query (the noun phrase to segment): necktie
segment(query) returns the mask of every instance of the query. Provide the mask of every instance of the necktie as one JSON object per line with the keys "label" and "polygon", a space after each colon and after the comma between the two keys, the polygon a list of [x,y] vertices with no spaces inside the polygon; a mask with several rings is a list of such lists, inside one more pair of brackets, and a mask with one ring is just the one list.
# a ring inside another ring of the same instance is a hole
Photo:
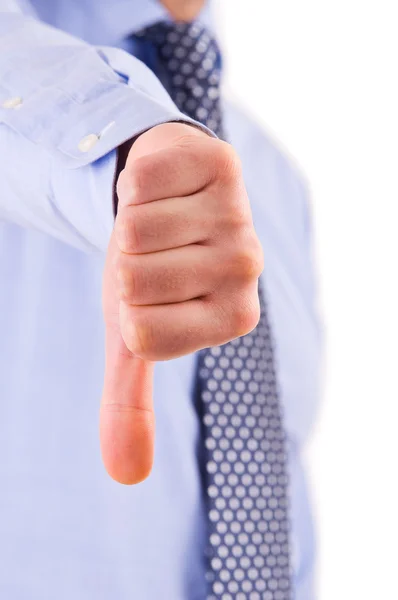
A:
{"label": "necktie", "polygon": [[[260,322],[253,332],[219,347],[208,348],[198,353],[198,410],[201,418],[204,442],[204,478],[207,495],[209,529],[207,554],[208,564],[207,580],[209,589],[207,600],[291,600],[289,552],[289,532],[285,441],[275,372],[272,339],[263,290],[259,283],[261,314]],[[153,43],[160,62],[167,75],[167,85],[169,93],[181,111],[206,125],[223,139],[222,114],[220,98],[221,59],[217,43],[207,30],[197,23],[171,23],[161,22],[141,31],[137,36]]]}

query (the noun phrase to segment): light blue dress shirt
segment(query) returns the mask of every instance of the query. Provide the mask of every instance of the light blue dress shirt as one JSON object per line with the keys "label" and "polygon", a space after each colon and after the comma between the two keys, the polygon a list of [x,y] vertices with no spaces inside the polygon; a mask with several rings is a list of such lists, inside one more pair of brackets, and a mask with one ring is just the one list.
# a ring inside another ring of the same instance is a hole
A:
{"label": "light blue dress shirt", "polygon": [[[131,488],[114,483],[104,471],[99,452],[98,415],[104,368],[104,333],[101,306],[101,280],[104,258],[113,223],[112,193],[117,145],[158,123],[182,118],[153,73],[129,53],[136,50],[127,37],[135,30],[167,15],[155,0],[19,0],[0,0],[0,567],[0,599],[9,600],[205,600],[204,557],[205,525],[197,457],[199,426],[193,403],[194,355],[156,365],[154,392],[157,422],[155,467],[148,481]],[[264,249],[265,261],[264,280],[275,337],[278,371],[288,439],[291,480],[293,571],[295,600],[313,600],[313,535],[301,453],[318,403],[320,338],[315,303],[309,210],[302,180],[286,158],[241,110],[226,104],[225,115],[227,132],[242,160],[256,228]],[[208,22],[208,8],[201,17]]]}

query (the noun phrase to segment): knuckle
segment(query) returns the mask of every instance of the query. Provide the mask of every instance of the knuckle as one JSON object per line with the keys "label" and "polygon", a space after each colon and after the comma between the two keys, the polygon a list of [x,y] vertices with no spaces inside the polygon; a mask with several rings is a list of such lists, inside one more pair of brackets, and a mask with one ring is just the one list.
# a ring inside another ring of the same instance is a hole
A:
{"label": "knuckle", "polygon": [[241,237],[250,225],[251,219],[249,206],[242,194],[238,193],[232,193],[229,191],[226,193],[217,194],[218,221],[220,225],[220,230],[231,235]]}
{"label": "knuckle", "polygon": [[245,243],[234,260],[234,267],[236,275],[241,281],[249,283],[254,280],[258,279],[264,267],[264,258],[261,245],[256,239],[250,243]]}
{"label": "knuckle", "polygon": [[247,295],[244,300],[237,303],[232,315],[232,328],[234,337],[240,337],[249,333],[258,325],[260,318],[260,308],[258,294],[254,294]]}
{"label": "knuckle", "polygon": [[236,181],[240,176],[242,168],[240,159],[237,153],[231,145],[226,142],[219,142],[217,149],[213,158],[217,167],[218,175],[222,181]]}
{"label": "knuckle", "polygon": [[133,349],[130,350],[137,356],[142,359],[152,361],[159,360],[160,351],[159,336],[153,325],[149,319],[145,317],[136,320],[133,326],[134,332],[132,338]]}
{"label": "knuckle", "polygon": [[125,262],[122,252],[117,252],[114,258],[113,259],[113,264],[115,275],[116,280],[120,285],[124,285],[125,271],[126,273]]}
{"label": "knuckle", "polygon": [[145,155],[134,160],[130,167],[129,172],[131,179],[132,185],[138,194],[147,187],[148,183],[151,179],[154,172],[153,165],[153,160],[151,155]]}
{"label": "knuckle", "polygon": [[138,216],[132,206],[122,208],[117,217],[115,225],[115,232],[117,243],[121,251],[128,253],[138,253],[141,246],[141,239]]}
{"label": "knuckle", "polygon": [[214,167],[216,192],[215,203],[219,214],[219,218],[229,230],[239,229],[248,225],[251,221],[251,215],[250,206],[244,183],[240,160],[234,149],[228,144],[224,142],[220,142],[220,146],[214,158]]}
{"label": "knuckle", "polygon": [[130,304],[139,303],[141,296],[141,290],[143,289],[142,272],[138,265],[137,266],[132,258],[121,255],[117,259],[115,267],[116,273],[116,278],[118,282],[120,295],[121,299]]}
{"label": "knuckle", "polygon": [[160,156],[155,154],[153,155],[146,155],[136,159],[131,168],[132,185],[137,204],[144,204],[150,200],[156,199],[152,196],[160,189],[167,185],[169,172],[172,167],[169,160],[165,160],[164,155]]}
{"label": "knuckle", "polygon": [[136,356],[137,356],[143,359],[146,351],[146,329],[145,322],[140,315],[140,311],[133,310],[131,307],[124,307],[124,312],[121,328],[122,337],[129,351]]}
{"label": "knuckle", "polygon": [[126,204],[131,204],[131,194],[132,190],[130,178],[125,167],[119,175],[117,179],[116,186],[116,191],[119,202],[119,206],[121,203]]}
{"label": "knuckle", "polygon": [[146,307],[138,307],[129,305],[124,302],[120,302],[120,329],[122,337],[128,350],[135,356],[144,360],[156,360],[156,351],[158,344],[158,334],[156,326],[152,317],[152,312]]}
{"label": "knuckle", "polygon": [[133,324],[132,346],[131,350],[134,354],[143,359],[146,359],[148,353],[152,349],[148,340],[148,329],[145,323],[141,321],[138,321]]}
{"label": "knuckle", "polygon": [[138,318],[134,318],[130,323],[129,344],[129,350],[139,358],[150,361],[167,361],[181,354],[180,350],[184,345],[184,341],[175,329],[173,321],[167,322],[164,320],[159,320],[150,307],[139,307],[133,309],[134,313],[138,314]]}

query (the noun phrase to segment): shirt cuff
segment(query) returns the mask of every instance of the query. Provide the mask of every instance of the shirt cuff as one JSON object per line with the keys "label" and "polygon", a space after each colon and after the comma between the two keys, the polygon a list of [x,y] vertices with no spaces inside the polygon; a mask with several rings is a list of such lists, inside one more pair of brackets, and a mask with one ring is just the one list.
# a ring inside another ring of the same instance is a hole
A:
{"label": "shirt cuff", "polygon": [[[195,126],[212,135],[208,129],[180,112],[152,71],[140,61],[123,50],[105,47],[92,47],[72,36],[14,12],[3,15],[0,21],[0,124],[4,124],[14,142],[18,141],[29,157],[27,167],[33,168],[39,156],[49,167],[44,176],[44,181],[38,181],[34,196],[38,200],[40,220],[35,212],[30,221],[38,222],[43,231],[51,232],[59,238],[83,249],[105,249],[113,226],[113,181],[115,173],[117,149],[125,142],[162,123],[181,121]],[[28,210],[23,202],[19,222],[29,219],[30,201],[26,199]]]}
{"label": "shirt cuff", "polygon": [[[70,169],[82,167],[98,160],[128,140],[159,124],[174,121],[182,121],[200,128],[210,135],[214,135],[210,130],[180,112],[154,74],[140,61],[122,50],[111,48],[92,48],[85,46],[69,48],[69,56],[58,56],[57,64],[48,64],[47,82],[42,80],[33,82],[21,68],[7,73],[0,82],[0,120],[25,138],[45,148],[62,167]],[[53,79],[53,70],[58,70],[58,78]],[[64,51],[58,48],[58,55]]]}

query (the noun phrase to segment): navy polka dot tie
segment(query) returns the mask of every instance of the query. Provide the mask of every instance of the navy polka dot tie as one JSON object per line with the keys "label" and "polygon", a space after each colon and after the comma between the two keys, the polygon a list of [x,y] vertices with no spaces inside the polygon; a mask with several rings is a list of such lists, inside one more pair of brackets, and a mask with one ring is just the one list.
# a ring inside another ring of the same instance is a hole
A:
{"label": "navy polka dot tie", "polygon": [[[207,492],[209,531],[206,555],[208,560],[208,600],[292,600],[289,549],[289,529],[285,441],[275,373],[272,340],[262,286],[259,285],[261,316],[259,324],[255,330],[220,347],[208,348],[198,353],[198,391],[197,404],[202,423],[204,443],[204,480]],[[200,24],[174,23],[157,23],[137,35],[153,43],[158,53],[158,59],[167,74],[168,91],[178,107],[182,112],[205,124],[223,139],[222,116],[220,97],[221,62],[220,52],[215,40]]]}

